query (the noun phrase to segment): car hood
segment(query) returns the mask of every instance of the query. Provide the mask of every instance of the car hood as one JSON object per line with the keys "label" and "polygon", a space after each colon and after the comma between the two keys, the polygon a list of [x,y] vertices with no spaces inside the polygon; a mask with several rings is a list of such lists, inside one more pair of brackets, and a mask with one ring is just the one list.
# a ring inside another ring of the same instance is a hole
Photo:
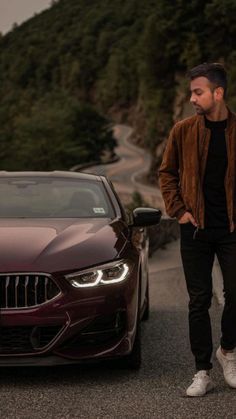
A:
{"label": "car hood", "polygon": [[118,257],[124,246],[126,241],[127,229],[121,220],[95,219],[81,219],[33,220],[25,219],[9,220],[0,221],[0,272],[8,272],[31,271],[48,273],[78,269],[108,261]]}

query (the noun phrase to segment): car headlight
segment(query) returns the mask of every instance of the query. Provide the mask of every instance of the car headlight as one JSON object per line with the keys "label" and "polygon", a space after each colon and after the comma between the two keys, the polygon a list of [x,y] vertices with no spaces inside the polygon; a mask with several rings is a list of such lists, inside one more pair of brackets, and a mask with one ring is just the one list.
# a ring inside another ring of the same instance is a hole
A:
{"label": "car headlight", "polygon": [[92,287],[100,285],[111,284],[118,283],[123,281],[127,278],[130,273],[132,269],[132,264],[125,260],[120,260],[122,261],[117,261],[105,264],[98,267],[93,268],[70,274],[64,277],[69,281],[72,286],[76,288],[85,287]]}

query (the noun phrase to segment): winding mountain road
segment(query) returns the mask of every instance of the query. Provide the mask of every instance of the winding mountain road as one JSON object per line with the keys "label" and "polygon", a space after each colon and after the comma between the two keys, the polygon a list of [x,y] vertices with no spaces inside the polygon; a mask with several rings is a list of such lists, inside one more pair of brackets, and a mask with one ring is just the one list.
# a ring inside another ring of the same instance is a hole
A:
{"label": "winding mountain road", "polygon": [[160,208],[164,213],[164,205],[160,191],[157,186],[155,187],[142,183],[139,181],[148,170],[150,166],[151,157],[148,151],[133,144],[129,140],[133,128],[123,125],[116,125],[114,129],[114,135],[117,140],[118,145],[115,151],[119,159],[118,161],[113,163],[94,166],[83,170],[83,171],[107,176],[111,180],[123,203],[127,203],[131,201],[131,197],[134,191],[139,192],[147,203],[154,207]]}

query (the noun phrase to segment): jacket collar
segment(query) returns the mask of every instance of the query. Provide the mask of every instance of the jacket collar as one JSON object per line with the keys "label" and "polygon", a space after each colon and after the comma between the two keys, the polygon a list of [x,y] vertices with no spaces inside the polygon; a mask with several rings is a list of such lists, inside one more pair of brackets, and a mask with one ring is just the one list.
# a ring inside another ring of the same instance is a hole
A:
{"label": "jacket collar", "polygon": [[236,121],[236,117],[235,113],[234,113],[230,110],[228,106],[227,105],[228,112],[227,127],[227,129],[231,129],[234,124],[235,127]]}
{"label": "jacket collar", "polygon": [[[231,111],[227,105],[228,114],[227,123],[227,128],[225,129],[231,129],[233,124],[236,124],[236,114]],[[196,115],[199,126],[201,130],[205,130],[205,120],[204,115]]]}

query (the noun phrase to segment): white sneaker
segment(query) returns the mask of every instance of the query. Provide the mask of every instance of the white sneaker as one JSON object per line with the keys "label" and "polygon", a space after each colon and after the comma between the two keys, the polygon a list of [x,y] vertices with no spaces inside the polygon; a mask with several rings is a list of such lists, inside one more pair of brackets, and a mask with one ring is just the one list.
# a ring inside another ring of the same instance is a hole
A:
{"label": "white sneaker", "polygon": [[204,396],[208,391],[212,390],[214,386],[209,375],[208,375],[206,370],[200,370],[195,374],[193,378],[193,382],[187,389],[186,394],[193,397],[200,396]]}
{"label": "white sneaker", "polygon": [[223,369],[224,378],[226,382],[230,387],[235,388],[236,388],[236,352],[228,352],[225,356],[222,352],[221,347],[219,347],[216,352],[216,356],[219,362]]}

